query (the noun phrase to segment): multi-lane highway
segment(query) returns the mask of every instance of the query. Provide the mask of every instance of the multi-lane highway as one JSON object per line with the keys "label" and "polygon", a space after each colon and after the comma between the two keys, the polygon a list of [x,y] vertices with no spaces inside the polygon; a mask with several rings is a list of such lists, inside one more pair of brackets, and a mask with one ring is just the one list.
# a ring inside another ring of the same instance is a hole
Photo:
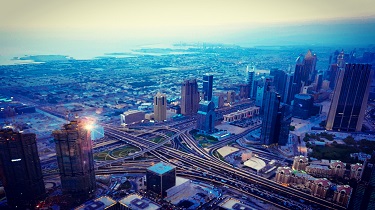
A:
{"label": "multi-lane highway", "polygon": [[[303,202],[312,206],[315,208],[326,209],[345,209],[344,207],[320,198],[302,192],[292,188],[286,187],[264,178],[247,172],[243,170],[222,164],[215,161],[179,151],[175,149],[164,146],[159,146],[157,150],[152,151],[177,160],[184,165],[194,168],[203,172],[216,175],[216,176],[229,177],[239,182],[243,182],[248,184],[252,184],[258,187],[268,191],[293,200],[296,202]],[[106,134],[118,139],[126,141],[130,144],[134,144],[146,148],[157,145],[155,143],[142,138],[136,137],[112,127],[105,127]],[[113,161],[110,161],[106,164],[110,164]],[[164,158],[164,162],[168,160]]]}

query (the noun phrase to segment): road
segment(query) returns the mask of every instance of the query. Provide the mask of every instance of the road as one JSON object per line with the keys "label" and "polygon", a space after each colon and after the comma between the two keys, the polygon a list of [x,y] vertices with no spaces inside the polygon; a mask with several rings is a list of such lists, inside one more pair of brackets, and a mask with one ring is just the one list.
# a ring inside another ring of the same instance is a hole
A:
{"label": "road", "polygon": [[[157,152],[164,155],[177,160],[186,167],[194,168],[202,172],[215,175],[217,177],[221,177],[233,179],[236,182],[242,182],[248,184],[252,184],[262,189],[279,195],[292,200],[298,203],[303,200],[305,204],[310,204],[313,208],[328,209],[346,209],[341,206],[320,198],[311,195],[289,187],[286,187],[264,178],[253,174],[250,174],[244,170],[225,165],[211,160],[182,152],[175,149],[164,146],[160,146]],[[155,145],[155,143],[142,138],[136,137],[114,128],[107,128],[106,134],[118,139],[124,140],[128,143],[137,145],[146,148]],[[163,161],[167,161],[173,164],[168,158],[162,158]],[[109,164],[113,161],[110,161],[105,164]],[[176,166],[181,167],[181,164]]]}

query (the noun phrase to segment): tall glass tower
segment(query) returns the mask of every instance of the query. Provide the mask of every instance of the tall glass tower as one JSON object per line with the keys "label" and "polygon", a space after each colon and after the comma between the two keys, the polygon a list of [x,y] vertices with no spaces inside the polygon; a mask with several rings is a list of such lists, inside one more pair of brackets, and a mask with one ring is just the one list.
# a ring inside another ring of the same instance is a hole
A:
{"label": "tall glass tower", "polygon": [[253,94],[254,90],[254,85],[255,73],[254,68],[249,69],[248,65],[246,70],[247,76],[247,83],[249,87],[249,93],[248,98],[251,98],[255,96]]}
{"label": "tall glass tower", "polygon": [[96,188],[95,174],[92,147],[91,135],[92,122],[85,119],[81,119],[77,121],[72,121],[68,124],[64,125],[62,129],[54,131],[53,133],[56,149],[57,158],[60,174],[63,193],[73,195],[73,197],[82,200],[92,197]]}
{"label": "tall glass tower", "polygon": [[213,83],[213,75],[212,75],[207,74],[203,76],[203,87],[204,97],[204,101],[211,101],[212,99]]}
{"label": "tall glass tower", "polygon": [[350,131],[361,131],[368,99],[372,75],[371,66],[370,64],[346,64],[345,69],[340,69],[331,104],[327,119],[326,130]]}
{"label": "tall glass tower", "polygon": [[281,128],[276,126],[278,120],[279,122],[280,120],[280,115],[278,115],[281,98],[280,96],[275,90],[271,89],[271,90],[265,92],[263,108],[264,112],[261,132],[261,136],[260,140],[263,145],[268,145],[277,144],[278,142],[278,134],[277,134],[280,129]]}
{"label": "tall glass tower", "polygon": [[197,81],[195,79],[193,80],[187,80],[182,83],[181,90],[181,114],[186,115],[193,115],[197,113],[198,112],[199,104],[200,97],[198,89]]}
{"label": "tall glass tower", "polygon": [[38,154],[35,134],[27,134],[16,132],[11,129],[0,129],[0,177],[6,193],[7,202],[11,209],[34,209],[37,201],[45,196],[45,185],[44,185],[40,162]]}

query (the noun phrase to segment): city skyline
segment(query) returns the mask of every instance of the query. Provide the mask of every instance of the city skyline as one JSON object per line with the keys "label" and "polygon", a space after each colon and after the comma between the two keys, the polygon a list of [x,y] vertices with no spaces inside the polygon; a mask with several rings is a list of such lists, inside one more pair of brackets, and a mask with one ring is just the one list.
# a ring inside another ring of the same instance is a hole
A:
{"label": "city skyline", "polygon": [[20,0],[4,3],[0,10],[0,117],[0,209],[107,209],[231,210],[235,209],[358,210],[372,209],[375,204],[375,16],[373,0],[348,1],[344,0],[286,1],[271,0],[259,1],[174,1],[170,0],[150,1],[74,1]]}

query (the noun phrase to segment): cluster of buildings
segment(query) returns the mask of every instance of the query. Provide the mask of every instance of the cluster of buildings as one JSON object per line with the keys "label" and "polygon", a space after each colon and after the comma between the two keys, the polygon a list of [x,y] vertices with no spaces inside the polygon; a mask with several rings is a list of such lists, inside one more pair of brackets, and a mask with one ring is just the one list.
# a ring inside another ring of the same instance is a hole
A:
{"label": "cluster of buildings", "polygon": [[79,206],[73,209],[76,210],[97,210],[101,209],[106,210],[156,210],[161,209],[161,206],[158,204],[138,194],[131,194],[117,201],[107,196],[103,196],[92,200],[90,200]]}
{"label": "cluster of buildings", "polygon": [[10,118],[16,116],[17,114],[32,113],[36,112],[36,110],[34,106],[28,106],[21,103],[14,102],[12,97],[8,97],[0,95],[0,118]]}
{"label": "cluster of buildings", "polygon": [[[39,201],[43,199],[46,194],[36,140],[36,135],[24,133],[13,129],[0,129],[0,175],[6,194],[8,205],[12,208],[17,208],[22,209],[29,208],[33,209]],[[72,199],[78,202],[91,198],[94,194],[96,187],[95,173],[90,130],[92,126],[92,122],[86,119],[82,119],[77,121],[72,121],[68,124],[64,125],[62,129],[53,132],[56,148],[56,153],[63,193],[72,196]]]}
{"label": "cluster of buildings", "polygon": [[[17,209],[23,209],[27,208],[34,209],[38,204],[42,200],[46,197],[46,193],[36,141],[36,135],[23,133],[12,129],[2,129],[0,132],[0,175],[6,194],[7,200],[9,207]],[[96,186],[95,171],[92,148],[91,135],[92,122],[88,119],[79,119],[64,125],[62,129],[54,131],[53,135],[56,147],[56,154],[60,177],[62,193],[70,196],[70,200],[74,203],[81,203],[95,196]],[[154,193],[162,198],[180,192],[186,185],[186,181],[176,185],[176,169],[174,166],[161,162],[148,168],[146,174],[147,186],[147,190]],[[131,195],[117,202],[107,197],[100,197],[85,203],[76,209],[98,208],[99,205],[106,209],[146,209],[149,205],[154,207],[159,210],[160,206],[149,201],[137,195]]]}
{"label": "cluster of buildings", "polygon": [[[359,193],[355,190],[360,186],[364,188],[362,193],[366,190],[370,194],[368,197],[374,198],[373,190],[374,186],[370,181],[370,176],[374,175],[372,160],[367,161],[363,164],[358,163],[349,165],[340,161],[333,161],[309,162],[308,158],[303,156],[296,156],[294,159],[292,168],[288,167],[278,167],[275,180],[279,183],[289,185],[307,193],[309,193],[315,196],[326,199],[330,195],[334,197],[329,198],[337,203],[346,207],[353,206],[360,207],[358,206],[372,205],[371,202],[365,201],[361,198],[358,197],[354,198],[354,195]],[[350,186],[347,184],[336,184],[329,180],[340,178],[343,180],[350,180]],[[361,199],[360,202],[355,204],[355,199]]]}

